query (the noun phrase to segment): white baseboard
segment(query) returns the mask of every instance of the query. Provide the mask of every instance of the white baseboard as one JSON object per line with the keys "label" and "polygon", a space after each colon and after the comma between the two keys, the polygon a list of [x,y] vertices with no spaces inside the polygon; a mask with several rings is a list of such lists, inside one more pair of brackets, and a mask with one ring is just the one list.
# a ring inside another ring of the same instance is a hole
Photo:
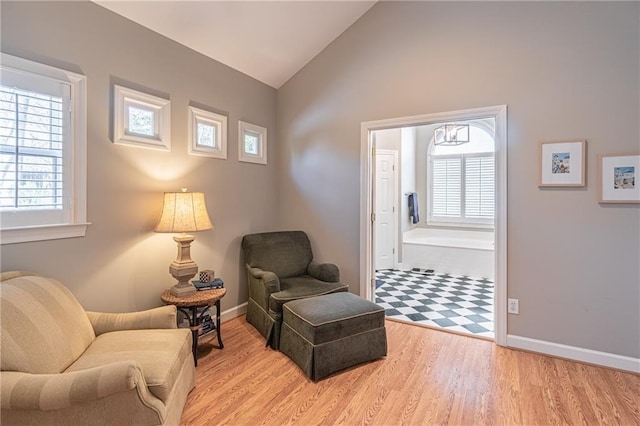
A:
{"label": "white baseboard", "polygon": [[221,313],[221,322],[223,323],[237,317],[245,314],[247,310],[247,302],[242,304],[226,310]]}
{"label": "white baseboard", "polygon": [[640,359],[587,349],[518,336],[512,335],[507,335],[507,346],[513,348],[521,349],[567,359],[628,371],[634,373],[640,373]]}

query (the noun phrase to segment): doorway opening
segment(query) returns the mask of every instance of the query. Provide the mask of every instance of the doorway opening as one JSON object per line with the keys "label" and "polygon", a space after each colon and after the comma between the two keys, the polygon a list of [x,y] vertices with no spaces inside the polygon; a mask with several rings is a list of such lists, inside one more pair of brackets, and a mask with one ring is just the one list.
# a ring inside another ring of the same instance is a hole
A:
{"label": "doorway opening", "polygon": [[[363,218],[361,248],[362,295],[386,308],[388,317],[495,340],[497,344],[506,345],[506,106],[484,108],[362,123],[362,185],[361,212]],[[462,138],[442,144],[442,127],[454,124],[467,131],[467,142],[462,143]]]}

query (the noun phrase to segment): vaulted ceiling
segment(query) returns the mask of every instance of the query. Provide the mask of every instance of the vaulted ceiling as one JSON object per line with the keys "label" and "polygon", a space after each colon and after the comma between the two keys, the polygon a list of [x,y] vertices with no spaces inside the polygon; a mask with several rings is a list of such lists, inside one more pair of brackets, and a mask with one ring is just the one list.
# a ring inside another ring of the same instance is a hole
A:
{"label": "vaulted ceiling", "polygon": [[94,0],[94,2],[150,29],[276,88],[280,87],[366,12],[376,1],[147,1],[122,1]]}

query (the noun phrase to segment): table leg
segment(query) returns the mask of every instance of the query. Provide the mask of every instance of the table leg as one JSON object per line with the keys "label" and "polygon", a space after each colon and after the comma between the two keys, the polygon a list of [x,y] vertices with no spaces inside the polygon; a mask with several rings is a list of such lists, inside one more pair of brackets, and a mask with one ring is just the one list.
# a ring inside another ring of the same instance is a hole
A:
{"label": "table leg", "polygon": [[220,323],[221,325],[220,311],[221,307],[220,306],[220,300],[219,300],[215,302],[216,310],[216,325],[217,337],[220,349],[223,349],[223,344],[221,338],[221,332]]}
{"label": "table leg", "polygon": [[198,318],[197,311],[197,307],[192,307],[192,316],[193,320],[191,325],[193,345],[192,348],[195,366],[197,367],[198,362],[197,359],[197,353],[198,339],[200,318]]}
{"label": "table leg", "polygon": [[194,361],[194,365],[197,366],[197,352],[198,336],[200,319],[197,315],[197,306],[189,307],[191,315],[182,308],[178,308],[178,310],[183,312],[189,319],[189,323],[192,334],[192,350]]}

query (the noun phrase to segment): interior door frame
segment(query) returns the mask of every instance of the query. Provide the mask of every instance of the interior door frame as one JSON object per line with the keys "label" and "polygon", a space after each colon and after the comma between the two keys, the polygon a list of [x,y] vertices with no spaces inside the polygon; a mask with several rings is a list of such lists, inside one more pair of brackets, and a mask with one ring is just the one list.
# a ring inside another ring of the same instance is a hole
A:
{"label": "interior door frame", "polygon": [[360,215],[361,219],[360,240],[360,295],[368,300],[373,300],[375,285],[374,267],[375,263],[373,247],[375,234],[373,216],[375,197],[375,162],[373,158],[375,146],[372,136],[372,131],[392,128],[413,127],[427,124],[487,118],[495,118],[496,128],[494,138],[495,143],[496,177],[495,245],[494,333],[496,345],[507,346],[507,105],[499,105],[488,107],[370,121],[361,123],[361,159],[360,164],[361,178]]}

